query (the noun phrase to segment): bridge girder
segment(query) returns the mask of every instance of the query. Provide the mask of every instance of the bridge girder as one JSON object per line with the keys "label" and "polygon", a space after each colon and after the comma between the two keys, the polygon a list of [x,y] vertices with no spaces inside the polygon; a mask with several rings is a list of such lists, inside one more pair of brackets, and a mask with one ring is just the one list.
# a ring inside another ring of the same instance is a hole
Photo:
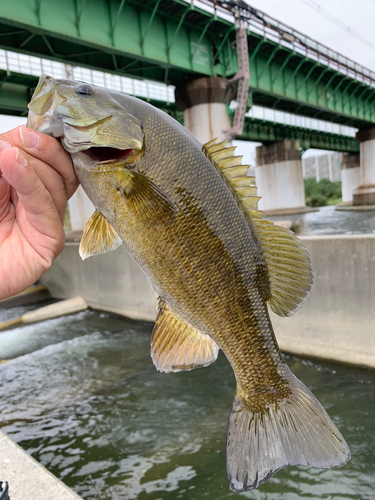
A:
{"label": "bridge girder", "polygon": [[[236,139],[248,141],[268,143],[282,140],[283,139],[292,139],[299,140],[302,149],[314,148],[331,150],[343,152],[359,152],[359,142],[353,137],[345,136],[301,127],[297,127],[269,121],[246,117],[243,134]],[[8,74],[4,71],[0,71],[0,114],[23,116],[27,116],[27,105],[37,84],[38,78],[33,76],[29,76],[15,73]],[[175,103],[168,103],[157,100],[147,100],[151,104],[169,114],[183,125],[183,112],[177,107]]]}
{"label": "bridge girder", "polygon": [[[62,0],[55,2],[48,0],[13,0],[2,4],[0,19],[0,47],[6,49],[128,76],[176,84],[189,78],[204,76],[233,76],[238,69],[235,48],[235,24],[182,0]],[[370,80],[366,83],[332,68],[296,50],[280,36],[279,42],[249,30],[248,35],[250,70],[250,86],[254,104],[360,128],[375,124],[375,83]]]}

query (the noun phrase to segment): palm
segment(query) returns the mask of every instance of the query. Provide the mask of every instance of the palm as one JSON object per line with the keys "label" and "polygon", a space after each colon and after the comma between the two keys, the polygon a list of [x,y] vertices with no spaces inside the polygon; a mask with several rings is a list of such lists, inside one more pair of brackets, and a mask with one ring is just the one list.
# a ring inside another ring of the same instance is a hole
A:
{"label": "palm", "polygon": [[[2,151],[0,161],[0,299],[16,294],[33,284],[50,266],[55,257],[61,252],[65,242],[63,223],[68,195],[72,195],[78,184],[69,156],[55,139],[38,134],[44,143],[40,149],[35,148],[31,151],[33,155],[24,150],[8,147]],[[17,146],[17,128],[9,133],[10,137]]]}
{"label": "palm", "polygon": [[[32,219],[25,209],[23,202],[19,199],[14,189],[10,187],[5,178],[0,178],[0,213],[3,217],[0,221],[0,275],[2,279],[0,286],[0,297],[18,293],[32,284],[48,269],[55,256],[59,253],[60,247],[58,236],[55,230],[46,234],[37,228],[33,226]],[[9,195],[4,197],[4,191]]]}

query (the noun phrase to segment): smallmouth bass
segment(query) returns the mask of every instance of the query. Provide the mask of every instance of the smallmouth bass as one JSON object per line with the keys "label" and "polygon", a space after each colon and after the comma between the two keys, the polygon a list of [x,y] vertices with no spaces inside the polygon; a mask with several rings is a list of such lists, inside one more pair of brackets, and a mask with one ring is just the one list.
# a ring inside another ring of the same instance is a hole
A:
{"label": "smallmouth bass", "polygon": [[347,444],[321,405],[307,388],[291,372],[281,357],[268,312],[268,305],[280,316],[292,315],[306,299],[312,284],[311,263],[305,248],[293,234],[263,219],[263,213],[257,210],[258,197],[240,157],[234,156],[234,149],[214,140],[202,146],[188,131],[165,113],[135,98],[83,83],[42,76],[29,105],[29,127],[60,139],[63,146],[70,153],[80,182],[96,209],[85,229],[80,247],[81,258],[105,253],[123,244],[145,273],[159,296],[158,314],[151,340],[151,355],[157,370],[169,373],[207,366],[216,360],[220,348],[224,352],[234,371],[237,386],[228,425],[227,446],[227,475],[231,490],[239,492],[257,487],[279,470],[289,465],[308,465],[320,468],[341,466],[351,457]]}

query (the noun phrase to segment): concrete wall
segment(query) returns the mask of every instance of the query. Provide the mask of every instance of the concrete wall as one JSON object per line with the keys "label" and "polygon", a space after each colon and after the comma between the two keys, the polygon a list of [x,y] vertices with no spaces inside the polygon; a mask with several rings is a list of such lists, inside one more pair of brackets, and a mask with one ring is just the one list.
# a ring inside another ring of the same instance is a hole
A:
{"label": "concrete wall", "polygon": [[305,206],[305,196],[304,187],[301,164],[301,159],[282,161],[255,167],[256,183],[258,187],[258,195],[262,197],[259,202],[258,206],[260,210],[268,211],[297,208]]}
{"label": "concrete wall", "polygon": [[[300,355],[311,356],[369,367],[375,368],[375,235],[336,235],[334,236],[320,236],[300,237],[311,255],[315,281],[310,297],[297,313],[291,318],[282,318],[272,315],[277,338],[283,350]],[[78,243],[69,243],[42,280],[54,297],[65,298],[81,295],[92,307],[118,313],[135,319],[152,320],[156,317],[156,296],[146,278],[122,247],[111,253],[90,258],[82,262],[78,254]]]}
{"label": "concrete wall", "polygon": [[343,169],[341,172],[342,188],[342,202],[353,203],[353,191],[359,186],[360,182],[360,170],[359,165],[358,167],[352,168]]}
{"label": "concrete wall", "polygon": [[282,141],[256,147],[256,166],[259,166],[292,160],[300,160],[299,143],[298,141],[290,140],[282,140]]}
{"label": "concrete wall", "polygon": [[375,128],[370,129],[357,132],[356,137],[361,142],[360,147],[360,185],[353,191],[353,205],[375,205]]}
{"label": "concrete wall", "polygon": [[375,186],[375,138],[360,143],[360,163],[361,167],[360,176],[360,186]]}
{"label": "concrete wall", "polygon": [[184,126],[203,144],[215,138],[220,142],[226,139],[226,133],[231,127],[230,119],[227,113],[225,103],[208,103],[200,104],[184,110]]}
{"label": "concrete wall", "polygon": [[291,140],[285,140],[271,144],[256,147],[256,166],[255,170],[256,182],[258,189],[258,195],[262,197],[258,204],[259,209],[268,212],[305,207],[305,199],[304,184],[302,172],[302,166],[299,149],[299,142]]}
{"label": "concrete wall", "polygon": [[53,297],[60,298],[69,298],[77,296],[83,297],[90,307],[120,314],[135,319],[154,321],[156,314],[156,295],[147,279],[138,266],[129,255],[123,246],[112,252],[98,256],[94,256],[82,261],[78,253],[79,242],[67,242],[63,251],[53,264],[51,268],[42,278],[42,282],[48,289]]}
{"label": "concrete wall", "polygon": [[301,237],[311,256],[314,278],[314,283],[311,293],[306,302],[292,318],[282,318],[272,315],[275,331],[281,347],[289,352],[375,368],[375,235],[319,236]]}

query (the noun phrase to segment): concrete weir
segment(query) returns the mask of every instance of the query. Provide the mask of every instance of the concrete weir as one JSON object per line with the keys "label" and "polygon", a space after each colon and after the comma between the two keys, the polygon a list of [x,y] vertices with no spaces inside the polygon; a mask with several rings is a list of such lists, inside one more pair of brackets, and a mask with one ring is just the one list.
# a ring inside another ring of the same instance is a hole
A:
{"label": "concrete weir", "polygon": [[78,495],[71,490],[31,457],[23,450],[0,431],[0,480],[9,484],[9,498],[12,500],[83,500]]}
{"label": "concrete weir", "polygon": [[[276,335],[282,350],[298,355],[318,358],[370,368],[375,368],[375,314],[374,310],[375,298],[375,235],[354,235],[305,236],[301,238],[311,255],[314,277],[314,286],[306,302],[292,318],[282,318],[272,315]],[[67,242],[65,249],[41,280],[55,298],[65,298],[81,295],[92,308],[109,311],[139,320],[154,321],[156,314],[156,295],[145,276],[122,246],[114,252],[90,258],[82,262],[78,253],[78,242]]]}

